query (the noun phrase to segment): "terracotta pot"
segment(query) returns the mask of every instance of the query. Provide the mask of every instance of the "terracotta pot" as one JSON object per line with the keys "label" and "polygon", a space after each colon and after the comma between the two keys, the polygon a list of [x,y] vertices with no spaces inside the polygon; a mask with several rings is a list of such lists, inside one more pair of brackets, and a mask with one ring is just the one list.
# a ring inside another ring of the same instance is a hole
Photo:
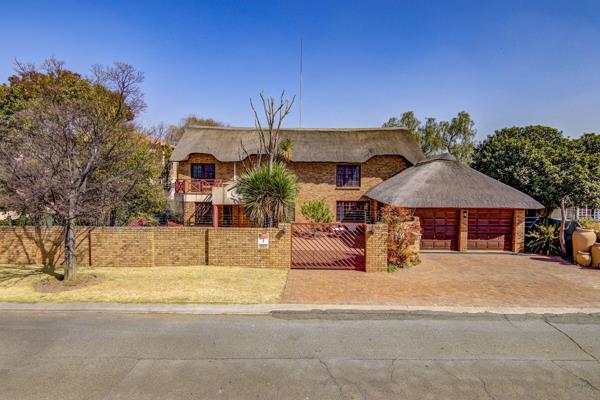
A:
{"label": "terracotta pot", "polygon": [[596,242],[597,238],[596,233],[592,229],[576,228],[572,235],[573,253],[573,257],[575,260],[579,251],[590,252],[592,246]]}
{"label": "terracotta pot", "polygon": [[597,243],[592,246],[591,252],[591,256],[592,260],[591,261],[591,265],[596,268],[600,268],[600,243]]}
{"label": "terracotta pot", "polygon": [[577,264],[584,267],[588,267],[591,263],[592,259],[591,254],[588,252],[580,251],[575,255],[575,260]]}

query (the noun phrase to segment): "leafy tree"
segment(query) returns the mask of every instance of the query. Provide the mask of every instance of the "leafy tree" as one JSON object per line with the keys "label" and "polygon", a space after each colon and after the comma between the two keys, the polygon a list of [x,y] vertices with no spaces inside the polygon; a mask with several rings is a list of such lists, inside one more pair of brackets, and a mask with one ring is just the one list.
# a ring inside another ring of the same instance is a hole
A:
{"label": "leafy tree", "polygon": [[296,176],[281,162],[274,162],[272,165],[265,163],[255,167],[244,173],[239,179],[237,183],[238,191],[242,198],[250,219],[255,225],[262,226],[271,226],[277,221],[285,221],[289,220],[289,210],[294,206],[298,191],[298,181]]}
{"label": "leafy tree", "polygon": [[324,200],[309,200],[311,201],[304,202],[301,206],[301,212],[303,216],[312,222],[319,223],[329,223],[333,221],[334,217],[332,213],[327,206]]}
{"label": "leafy tree", "polygon": [[572,205],[600,205],[600,176],[597,165],[583,147],[580,141],[568,139],[558,129],[542,126],[528,126],[507,128],[499,130],[479,144],[475,153],[472,166],[479,171],[530,195],[546,207],[546,216],[555,208],[561,208],[562,219],[560,239],[562,253],[566,254],[564,232],[566,221],[566,209]]}
{"label": "leafy tree", "polygon": [[474,123],[468,113],[464,111],[459,112],[450,122],[444,121],[438,121],[434,118],[428,117],[424,125],[415,117],[413,111],[409,111],[402,114],[400,119],[393,117],[383,124],[383,127],[403,127],[409,129],[418,141],[425,156],[430,157],[437,155],[443,152],[448,152],[458,159],[465,162],[469,163],[475,146],[474,139],[477,132],[474,127]]}
{"label": "leafy tree", "polygon": [[61,62],[50,58],[41,71],[30,65],[18,65],[17,74],[9,79],[9,85],[3,87],[0,107],[0,207],[26,214],[30,221],[39,221],[50,215],[64,226],[65,281],[76,278],[75,249],[75,223],[93,220],[113,209],[130,193],[134,193],[145,180],[143,174],[152,159],[146,147],[148,139],[140,135],[133,121],[135,117],[145,106],[139,86],[144,76],[128,64],[116,63],[110,67],[95,66],[89,79],[65,69]]}
{"label": "leafy tree", "polygon": [[464,111],[462,111],[448,123],[442,122],[442,144],[446,151],[451,154],[459,160],[469,163],[475,147],[474,139],[477,132],[474,127],[474,123],[468,113]]}
{"label": "leafy tree", "polygon": [[419,127],[417,134],[417,139],[425,156],[430,158],[440,153],[440,152],[443,147],[443,124],[440,123],[434,118],[429,117],[423,126]]}

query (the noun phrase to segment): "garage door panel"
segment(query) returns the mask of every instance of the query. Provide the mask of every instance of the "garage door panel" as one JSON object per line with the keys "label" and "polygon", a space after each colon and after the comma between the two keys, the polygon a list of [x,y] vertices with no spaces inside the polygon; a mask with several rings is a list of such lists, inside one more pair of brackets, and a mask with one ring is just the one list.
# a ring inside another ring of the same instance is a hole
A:
{"label": "garage door panel", "polygon": [[454,209],[417,209],[414,214],[419,217],[422,229],[421,236],[421,248],[425,250],[457,250],[458,228],[458,210]]}
{"label": "garage door panel", "polygon": [[468,233],[467,248],[473,250],[511,250],[512,244],[513,214],[513,210],[469,210],[468,219]]}

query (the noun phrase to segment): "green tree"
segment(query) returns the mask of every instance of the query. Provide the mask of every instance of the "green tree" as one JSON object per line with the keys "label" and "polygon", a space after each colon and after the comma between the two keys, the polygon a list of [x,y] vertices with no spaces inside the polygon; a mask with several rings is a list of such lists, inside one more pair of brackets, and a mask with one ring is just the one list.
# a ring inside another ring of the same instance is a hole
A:
{"label": "green tree", "polygon": [[281,221],[288,221],[290,216],[288,211],[294,206],[298,191],[298,181],[296,176],[281,162],[275,162],[272,164],[264,163],[249,170],[240,177],[237,183],[238,191],[247,210],[250,219],[256,226],[272,226],[273,223]]}
{"label": "green tree", "polygon": [[312,222],[319,223],[329,223],[333,221],[334,217],[332,213],[327,206],[324,200],[309,200],[311,201],[304,202],[301,206],[301,212],[303,216]]}
{"label": "green tree", "polygon": [[423,126],[411,110],[402,114],[400,119],[393,117],[383,124],[383,127],[402,127],[406,128],[413,134],[420,145],[425,156],[429,158],[444,152],[448,152],[458,159],[469,164],[475,146],[474,139],[477,132],[474,126],[474,123],[468,113],[464,111],[459,112],[450,122],[444,121],[439,121],[429,116]]}
{"label": "green tree", "polygon": [[459,160],[468,163],[471,161],[471,157],[475,147],[474,139],[477,132],[474,126],[474,123],[468,113],[464,111],[462,111],[448,123],[442,123],[442,143],[446,151],[451,154]]}
{"label": "green tree", "polygon": [[425,156],[430,158],[440,153],[440,152],[443,147],[443,126],[434,118],[429,117],[426,120],[425,124],[418,129],[417,134],[417,139]]}
{"label": "green tree", "polygon": [[580,141],[570,139],[554,128],[542,126],[529,126],[507,128],[499,130],[478,145],[474,154],[472,167],[533,197],[546,207],[546,216],[555,208],[561,208],[562,219],[560,239],[562,253],[566,253],[564,234],[566,219],[566,209],[571,205],[600,205],[600,178],[597,165],[586,151]]}

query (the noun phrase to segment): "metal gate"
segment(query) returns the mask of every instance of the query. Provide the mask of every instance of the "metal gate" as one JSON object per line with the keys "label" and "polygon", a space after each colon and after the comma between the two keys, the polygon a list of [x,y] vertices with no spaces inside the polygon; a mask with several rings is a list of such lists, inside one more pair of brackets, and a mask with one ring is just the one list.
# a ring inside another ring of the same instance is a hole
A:
{"label": "metal gate", "polygon": [[291,268],[298,269],[338,269],[365,270],[365,246],[366,224],[344,223],[318,224],[314,223],[292,223],[292,234]]}

